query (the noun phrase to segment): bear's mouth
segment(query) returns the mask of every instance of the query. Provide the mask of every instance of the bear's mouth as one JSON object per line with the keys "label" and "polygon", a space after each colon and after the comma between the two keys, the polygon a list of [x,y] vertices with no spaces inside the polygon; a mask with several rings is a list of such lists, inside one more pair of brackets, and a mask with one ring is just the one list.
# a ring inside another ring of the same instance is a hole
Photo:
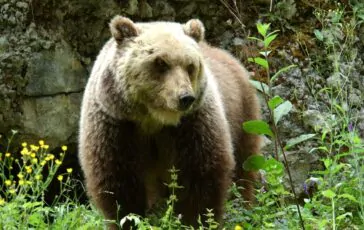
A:
{"label": "bear's mouth", "polygon": [[168,108],[149,108],[149,112],[152,117],[158,122],[165,125],[177,125],[180,121],[182,115],[180,111]]}

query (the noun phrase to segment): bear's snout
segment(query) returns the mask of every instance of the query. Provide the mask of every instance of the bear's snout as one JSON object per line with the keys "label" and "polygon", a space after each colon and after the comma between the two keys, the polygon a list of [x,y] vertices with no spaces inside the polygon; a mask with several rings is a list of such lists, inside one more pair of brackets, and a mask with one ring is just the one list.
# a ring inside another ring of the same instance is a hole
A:
{"label": "bear's snout", "polygon": [[188,109],[192,105],[196,98],[192,95],[187,93],[182,94],[179,98],[179,107],[178,105],[179,110],[184,111]]}

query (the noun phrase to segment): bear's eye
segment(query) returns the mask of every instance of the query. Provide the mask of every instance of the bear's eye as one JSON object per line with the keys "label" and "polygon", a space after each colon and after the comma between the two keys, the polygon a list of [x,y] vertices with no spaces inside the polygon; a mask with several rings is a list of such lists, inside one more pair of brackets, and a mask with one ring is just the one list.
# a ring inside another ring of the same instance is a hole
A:
{"label": "bear's eye", "polygon": [[193,75],[193,74],[195,71],[195,66],[193,64],[189,64],[187,67],[187,71],[189,75]]}
{"label": "bear's eye", "polygon": [[162,59],[163,58],[157,57],[154,62],[155,65],[160,72],[166,72],[169,68],[169,67],[168,63]]}

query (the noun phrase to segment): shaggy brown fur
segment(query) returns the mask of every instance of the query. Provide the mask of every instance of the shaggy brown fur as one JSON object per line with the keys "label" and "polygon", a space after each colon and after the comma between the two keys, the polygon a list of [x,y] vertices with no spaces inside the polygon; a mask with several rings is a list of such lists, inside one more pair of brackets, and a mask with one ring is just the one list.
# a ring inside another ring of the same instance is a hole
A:
{"label": "shaggy brown fur", "polygon": [[246,121],[260,119],[260,107],[255,89],[250,85],[248,72],[240,65],[238,61],[225,51],[210,46],[205,43],[201,43],[201,48],[209,67],[216,78],[218,82],[220,92],[222,96],[227,118],[229,122],[232,139],[233,142],[236,165],[234,181],[244,188],[242,194],[247,202],[252,202],[254,197],[253,184],[256,178],[256,174],[253,172],[245,172],[242,167],[244,161],[251,155],[259,153],[261,144],[261,137],[254,135],[248,134],[242,131],[242,123]]}
{"label": "shaggy brown fur", "polygon": [[[236,177],[245,187],[244,195],[248,200],[252,200],[252,186],[250,181],[254,180],[254,175],[242,171],[241,166],[245,158],[259,151],[259,138],[242,132],[241,125],[243,121],[259,118],[259,106],[253,89],[248,82],[248,74],[235,59],[223,51],[209,46],[203,42],[204,28],[200,20],[191,20],[185,24],[163,22],[147,23],[134,23],[129,19],[118,16],[111,21],[110,26],[113,37],[107,42],[97,58],[85,90],[81,113],[79,157],[86,180],[86,185],[89,196],[108,219],[118,220],[130,212],[142,215],[159,199],[166,196],[168,191],[164,183],[170,181],[168,170],[173,166],[180,170],[178,184],[184,187],[177,192],[178,200],[175,211],[182,214],[182,222],[196,226],[198,215],[206,213],[206,208],[213,209],[217,220],[221,220],[224,203],[236,163]],[[117,213],[117,205],[121,205],[121,210]],[[116,224],[109,227],[116,228]]]}

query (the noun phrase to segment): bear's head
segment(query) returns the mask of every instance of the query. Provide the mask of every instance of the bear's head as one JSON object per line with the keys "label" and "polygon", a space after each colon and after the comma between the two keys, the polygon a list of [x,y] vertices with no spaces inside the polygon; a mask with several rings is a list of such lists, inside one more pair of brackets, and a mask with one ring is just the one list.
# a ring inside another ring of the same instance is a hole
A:
{"label": "bear's head", "polygon": [[203,57],[199,49],[198,42],[204,39],[204,26],[199,20],[193,19],[184,24],[168,22],[142,23],[135,23],[129,19],[121,16],[117,16],[110,22],[110,28],[112,35],[115,40],[117,49],[115,53],[115,76],[122,86],[123,90],[123,94],[127,94],[128,101],[136,106],[144,107],[144,115],[152,122],[158,123],[161,125],[177,125],[182,117],[197,108],[204,94],[204,90],[206,85],[206,76],[204,68]]}

